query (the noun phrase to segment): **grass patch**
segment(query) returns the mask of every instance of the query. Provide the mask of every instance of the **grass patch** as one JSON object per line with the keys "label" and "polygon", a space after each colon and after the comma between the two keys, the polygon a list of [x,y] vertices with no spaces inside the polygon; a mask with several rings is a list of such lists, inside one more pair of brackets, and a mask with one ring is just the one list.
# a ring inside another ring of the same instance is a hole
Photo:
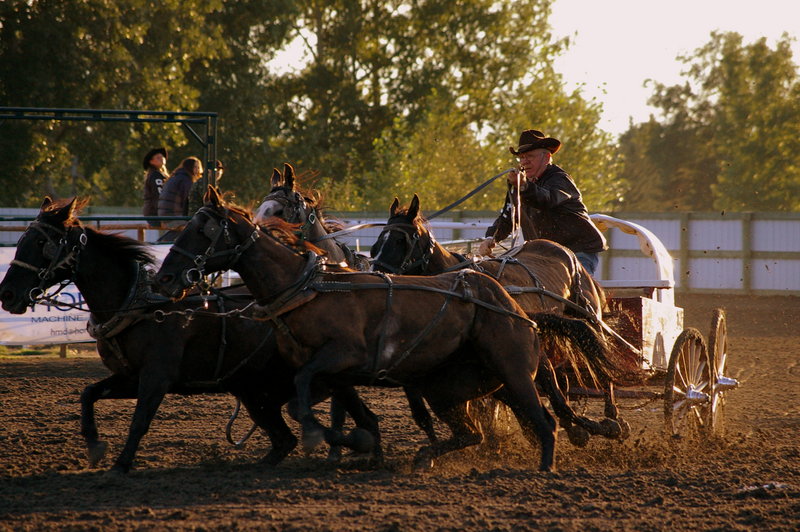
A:
{"label": "grass patch", "polygon": [[17,347],[0,345],[0,357],[7,358],[21,356],[40,356],[45,355],[58,356],[60,353],[60,346],[23,346]]}

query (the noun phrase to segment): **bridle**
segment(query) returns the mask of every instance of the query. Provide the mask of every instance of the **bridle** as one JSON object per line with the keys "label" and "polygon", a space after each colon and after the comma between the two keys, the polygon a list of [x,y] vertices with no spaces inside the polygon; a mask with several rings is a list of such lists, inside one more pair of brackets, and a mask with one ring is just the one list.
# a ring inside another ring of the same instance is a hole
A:
{"label": "bridle", "polygon": [[282,205],[285,214],[281,216],[286,222],[300,225],[294,234],[301,240],[306,240],[310,230],[317,222],[319,218],[315,207],[309,207],[303,195],[297,191],[284,186],[273,187],[271,192],[263,198],[262,204],[268,201],[274,201]]}
{"label": "bridle", "polygon": [[[186,286],[192,286],[205,278],[205,266],[208,260],[223,257],[230,257],[227,268],[234,266],[244,252],[261,236],[257,225],[244,243],[234,244],[228,221],[229,209],[225,208],[225,214],[221,215],[206,205],[197,211],[194,216],[196,218],[201,215],[207,218],[201,231],[211,242],[203,253],[195,255],[175,244],[171,245],[171,250],[190,258],[194,264],[194,268],[187,268],[182,271],[181,278]],[[219,251],[215,249],[222,238],[228,248]]]}
{"label": "bridle", "polygon": [[[417,227],[411,223],[398,222],[386,225],[378,237],[378,241],[381,242],[383,234],[389,234],[392,232],[397,232],[403,235],[406,243],[406,252],[399,266],[395,266],[387,263],[377,258],[373,262],[373,269],[377,266],[381,266],[390,272],[396,274],[401,275],[414,268],[419,267],[421,272],[426,272],[434,251],[434,246],[435,240],[431,234],[427,233],[428,241],[426,246],[423,242],[422,235],[417,231]],[[418,251],[418,258],[414,259],[415,251]],[[411,229],[410,233],[407,229]]]}
{"label": "bridle", "polygon": [[[42,298],[47,288],[55,283],[51,282],[58,269],[67,268],[67,276],[55,294],[64,289],[71,281],[78,267],[80,253],[85,249],[87,242],[87,235],[83,226],[77,225],[64,229],[38,220],[31,223],[25,233],[31,230],[38,231],[46,240],[42,249],[42,256],[50,262],[45,266],[41,267],[16,259],[11,261],[9,265],[16,266],[36,272],[40,281],[38,286],[31,289],[28,295],[32,304]],[[71,245],[68,237],[77,229],[80,233],[76,243]]]}

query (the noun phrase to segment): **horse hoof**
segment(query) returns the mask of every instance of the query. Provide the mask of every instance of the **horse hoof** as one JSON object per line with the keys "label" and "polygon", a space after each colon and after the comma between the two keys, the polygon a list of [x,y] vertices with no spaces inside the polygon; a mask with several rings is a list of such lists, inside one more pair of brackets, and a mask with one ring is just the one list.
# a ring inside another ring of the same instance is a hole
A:
{"label": "horse hoof", "polygon": [[581,448],[585,447],[588,443],[590,438],[590,433],[585,429],[581,427],[575,425],[571,425],[564,428],[571,444],[577,447]]}
{"label": "horse hoof", "polygon": [[103,441],[98,441],[87,449],[87,457],[89,464],[89,466],[93,468],[97,466],[105,455],[107,450],[107,443]]}
{"label": "horse hoof", "polygon": [[616,419],[620,425],[621,431],[619,438],[621,440],[625,440],[630,436],[631,430],[629,423],[621,418]]}
{"label": "horse hoof", "polygon": [[320,430],[314,429],[316,430],[308,430],[303,432],[302,440],[302,444],[303,450],[307,453],[309,453],[315,449],[324,442],[324,434],[323,430],[319,429]]}
{"label": "horse hoof", "polygon": [[351,431],[347,438],[350,440],[351,447],[355,452],[362,453],[367,453],[373,450],[375,443],[375,439],[369,431],[360,428],[356,428]]}
{"label": "horse hoof", "polygon": [[327,462],[336,464],[342,462],[342,455],[343,455],[341,446],[334,446],[330,448],[330,449],[326,458]]}
{"label": "horse hoof", "polygon": [[432,458],[424,457],[419,457],[414,459],[413,468],[414,472],[420,473],[430,471],[434,468],[434,461]]}
{"label": "horse hoof", "polygon": [[605,418],[600,423],[601,428],[605,437],[611,439],[619,439],[621,436],[623,431],[620,423],[616,420]]}
{"label": "horse hoof", "polygon": [[127,476],[128,472],[129,472],[129,468],[119,465],[115,465],[106,472],[104,476],[108,479],[114,479],[121,478]]}

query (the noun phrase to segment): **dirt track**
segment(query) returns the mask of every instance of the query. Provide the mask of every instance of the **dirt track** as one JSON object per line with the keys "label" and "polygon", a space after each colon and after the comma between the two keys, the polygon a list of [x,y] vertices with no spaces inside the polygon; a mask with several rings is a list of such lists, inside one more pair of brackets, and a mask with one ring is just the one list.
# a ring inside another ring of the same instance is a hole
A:
{"label": "dirt track", "polygon": [[[714,306],[727,308],[731,373],[743,386],[730,394],[726,415],[727,437],[701,442],[671,440],[660,434],[662,416],[660,402],[622,413],[632,424],[632,436],[622,444],[594,438],[585,449],[575,449],[562,437],[557,447],[558,474],[537,473],[538,453],[512,434],[499,458],[479,450],[460,452],[438,464],[432,472],[417,475],[409,468],[413,454],[425,437],[412,426],[401,392],[365,390],[364,397],[380,416],[388,462],[383,470],[360,470],[357,459],[340,466],[326,464],[322,451],[306,457],[297,451],[275,470],[253,464],[266,452],[267,438],[255,435],[242,451],[231,448],[224,439],[224,426],[233,403],[229,396],[167,397],[140,448],[133,473],[121,479],[87,467],[79,427],[79,394],[85,385],[108,374],[97,358],[11,357],[0,360],[0,529],[121,529],[156,528],[188,529],[473,530],[540,529],[563,530],[759,529],[798,530],[800,522],[800,297],[678,296],[678,304],[686,309],[686,325],[698,327],[706,337]],[[107,468],[122,446],[133,407],[133,401],[98,402],[98,428],[111,449],[102,465]],[[623,406],[635,406],[639,401],[625,401]]]}

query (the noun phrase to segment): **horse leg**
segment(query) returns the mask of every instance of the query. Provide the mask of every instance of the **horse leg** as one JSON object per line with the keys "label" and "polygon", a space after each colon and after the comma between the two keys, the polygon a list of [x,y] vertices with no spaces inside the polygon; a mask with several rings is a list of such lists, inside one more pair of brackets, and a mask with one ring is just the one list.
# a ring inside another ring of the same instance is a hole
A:
{"label": "horse leg", "polygon": [[383,454],[377,416],[371,411],[361,399],[353,387],[348,386],[332,389],[332,399],[343,406],[352,417],[357,428],[346,435],[342,434],[341,427],[325,430],[325,437],[327,442],[332,445],[339,444],[360,452],[373,452],[375,460],[380,463],[383,459]]}
{"label": "horse leg", "polygon": [[434,412],[451,430],[451,437],[444,440],[439,440],[421,448],[417,452],[414,459],[414,469],[430,469],[433,465],[435,459],[445,454],[479,444],[484,440],[479,427],[469,414],[467,402],[452,405],[445,397],[441,397],[433,391],[425,396]]}
{"label": "horse leg", "polygon": [[[342,432],[346,418],[346,408],[334,397],[332,396],[330,406],[331,430]],[[331,445],[328,454],[327,460],[331,462],[340,462],[342,457],[342,445]]]}
{"label": "horse leg", "polygon": [[423,430],[431,443],[437,442],[437,436],[434,427],[433,419],[425,405],[424,399],[422,394],[419,389],[414,388],[404,387],[403,389],[407,399],[414,420],[419,428]]}
{"label": "horse leg", "polygon": [[[587,437],[585,432],[610,438],[617,438],[620,433],[620,426],[615,420],[607,419],[597,422],[589,418],[576,414],[570,406],[558,385],[556,375],[551,363],[546,357],[541,357],[536,378],[536,382],[540,384],[548,397],[557,417],[561,420],[564,425],[571,442],[578,446],[585,446]],[[584,430],[576,430],[578,428]]]}
{"label": "horse leg", "polygon": [[[308,453],[326,440],[326,430],[315,417],[312,408],[312,395],[314,379],[320,375],[333,375],[345,370],[349,367],[347,362],[354,359],[349,357],[347,348],[341,344],[329,343],[317,351],[312,359],[298,369],[295,375],[294,380],[296,395],[296,414],[301,427],[302,434],[301,439],[304,448]],[[328,433],[328,439],[333,435],[332,431]],[[347,401],[348,397],[343,394],[343,398]],[[343,437],[340,432],[336,437]],[[357,348],[354,352],[358,352]]]}
{"label": "horse leg", "polygon": [[[503,352],[497,341],[497,337],[519,338],[513,334],[503,335],[501,330],[495,330],[488,337],[484,345],[486,361],[505,387],[505,398],[522,428],[526,423],[541,443],[540,471],[554,471],[554,459],[556,436],[556,423],[548,411],[542,406],[534,382],[534,377],[542,355],[538,339],[531,329],[530,350],[520,350],[520,345],[513,345],[513,352]],[[529,431],[524,431],[530,441],[534,437]]]}
{"label": "horse leg", "polygon": [[241,400],[252,420],[267,433],[272,447],[269,452],[260,462],[272,466],[279,464],[296,446],[298,441],[286,423],[281,413],[282,404],[260,393],[247,392],[240,395]]}
{"label": "horse leg", "polygon": [[125,446],[112,467],[112,472],[127,473],[130,469],[141,439],[146,433],[155,414],[170,386],[170,380],[160,371],[155,371],[151,368],[145,368],[140,372],[137,396],[137,402]]}
{"label": "horse leg", "polygon": [[90,467],[95,467],[105,455],[107,448],[106,442],[100,440],[96,424],[94,405],[100,399],[131,399],[136,398],[137,378],[116,374],[88,386],[83,391],[80,396],[81,406],[81,434],[84,438],[87,446],[87,455]]}

